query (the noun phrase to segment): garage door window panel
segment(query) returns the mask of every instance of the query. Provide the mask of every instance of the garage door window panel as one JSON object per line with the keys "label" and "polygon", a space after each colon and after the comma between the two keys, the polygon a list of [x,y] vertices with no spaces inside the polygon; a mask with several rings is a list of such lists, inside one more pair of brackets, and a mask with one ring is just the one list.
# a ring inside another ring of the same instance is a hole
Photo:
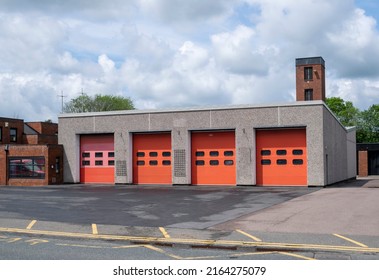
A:
{"label": "garage door window panel", "polygon": [[150,152],[149,155],[151,157],[158,157],[158,153],[156,152]]}
{"label": "garage door window panel", "polygon": [[285,150],[277,150],[276,153],[276,155],[281,155],[279,156],[287,155],[287,151]]}
{"label": "garage door window panel", "polygon": [[212,157],[218,157],[219,156],[219,152],[217,151],[210,151],[209,155]]}
{"label": "garage door window panel", "polygon": [[303,160],[301,159],[294,159],[293,161],[293,165],[303,165]]}
{"label": "garage door window panel", "polygon": [[295,155],[303,155],[303,150],[299,149],[296,149],[292,151],[292,154]]}
{"label": "garage door window panel", "polygon": [[195,153],[196,157],[204,157],[205,156],[205,152],[203,151],[198,151]]}
{"label": "garage door window panel", "polygon": [[271,155],[271,151],[269,150],[261,150],[261,155],[264,156],[270,156]]}

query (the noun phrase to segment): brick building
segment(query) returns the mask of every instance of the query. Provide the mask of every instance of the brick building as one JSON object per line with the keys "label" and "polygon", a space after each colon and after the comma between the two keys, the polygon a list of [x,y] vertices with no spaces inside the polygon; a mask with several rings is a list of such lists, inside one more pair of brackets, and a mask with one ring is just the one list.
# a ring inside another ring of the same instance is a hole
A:
{"label": "brick building", "polygon": [[185,185],[202,185],[323,186],[356,177],[356,128],[345,128],[325,104],[325,63],[322,57],[296,58],[296,83],[297,95],[296,102],[286,104],[248,105],[166,110],[137,110],[91,113],[63,114],[59,116],[59,142],[65,147],[64,160],[64,180],[68,183],[152,184]]}
{"label": "brick building", "polygon": [[58,125],[54,123],[38,122],[25,122],[20,119],[0,118],[0,185],[21,186],[41,186],[51,184],[58,184],[63,183],[63,169],[62,165],[63,153],[63,147],[58,144]]}

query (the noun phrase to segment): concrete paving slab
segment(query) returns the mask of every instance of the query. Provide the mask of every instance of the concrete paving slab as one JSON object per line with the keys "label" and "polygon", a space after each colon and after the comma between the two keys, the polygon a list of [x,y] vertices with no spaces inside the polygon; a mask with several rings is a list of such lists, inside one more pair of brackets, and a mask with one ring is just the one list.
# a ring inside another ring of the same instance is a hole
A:
{"label": "concrete paving slab", "polygon": [[262,211],[255,212],[219,225],[212,227],[212,228],[221,230],[240,229],[253,232],[255,231],[268,232],[288,232],[307,233],[330,234],[336,233],[343,234],[379,236],[379,220],[377,216],[379,212],[379,189],[373,188],[326,188],[273,206]]}

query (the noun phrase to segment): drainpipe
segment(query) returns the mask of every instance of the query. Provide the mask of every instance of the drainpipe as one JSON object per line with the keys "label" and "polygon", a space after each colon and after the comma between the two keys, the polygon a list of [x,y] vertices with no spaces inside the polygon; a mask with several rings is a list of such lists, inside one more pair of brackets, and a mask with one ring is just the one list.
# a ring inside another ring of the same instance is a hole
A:
{"label": "drainpipe", "polygon": [[4,148],[5,154],[5,184],[7,187],[9,178],[8,173],[8,164],[9,166],[8,159],[8,154],[10,147],[9,143],[8,145],[7,143]]}

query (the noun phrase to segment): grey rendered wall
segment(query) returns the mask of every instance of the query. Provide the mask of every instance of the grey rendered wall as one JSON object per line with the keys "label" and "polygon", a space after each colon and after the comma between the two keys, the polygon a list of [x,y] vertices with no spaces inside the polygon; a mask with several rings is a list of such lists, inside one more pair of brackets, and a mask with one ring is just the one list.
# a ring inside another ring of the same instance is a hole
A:
{"label": "grey rendered wall", "polygon": [[353,130],[348,133],[346,129],[339,123],[331,112],[326,108],[324,108],[324,149],[325,173],[326,180],[325,184],[331,184],[351,178],[355,177],[356,155],[355,157],[356,150],[355,131]]}
{"label": "grey rendered wall", "polygon": [[191,184],[190,157],[191,131],[225,129],[235,131],[236,139],[237,185],[255,185],[256,181],[255,142],[255,133],[257,129],[270,128],[306,127],[307,136],[308,168],[308,185],[321,186],[325,184],[323,149],[323,111],[324,105],[320,102],[307,102],[283,106],[251,107],[173,111],[151,112],[133,111],[102,114],[64,115],[59,117],[59,143],[64,145],[65,151],[64,163],[65,171],[65,182],[80,182],[79,157],[79,134],[113,133],[115,138],[115,154],[116,158],[115,183],[132,183],[132,134],[138,132],[171,132],[173,156],[173,184]]}

